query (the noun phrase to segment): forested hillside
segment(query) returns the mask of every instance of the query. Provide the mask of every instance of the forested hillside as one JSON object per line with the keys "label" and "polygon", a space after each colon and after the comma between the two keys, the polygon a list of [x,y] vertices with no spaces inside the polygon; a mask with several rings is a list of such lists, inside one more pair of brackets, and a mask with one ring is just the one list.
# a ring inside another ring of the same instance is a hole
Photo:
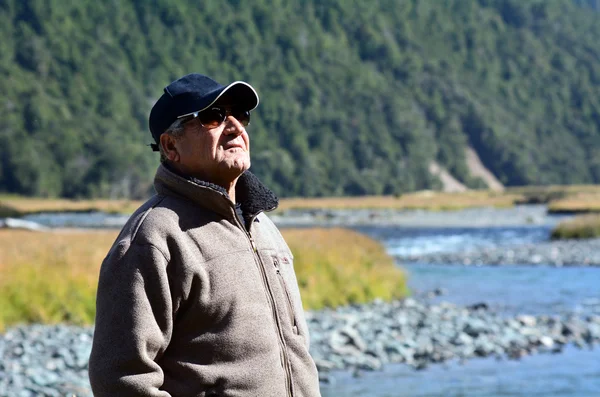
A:
{"label": "forested hillside", "polygon": [[487,168],[505,185],[600,183],[600,13],[592,11],[596,1],[523,0],[262,0],[250,1],[126,0],[120,1],[0,0],[0,92],[0,191],[28,195],[78,197],[144,197],[149,193],[158,158],[146,145],[152,141],[146,122],[150,108],[169,81],[193,71],[207,74],[224,83],[242,78],[255,86],[262,99],[249,128],[252,141],[253,171],[281,196],[392,194],[440,186],[440,181],[429,173],[429,164],[436,162],[469,187],[483,186],[481,181],[471,176],[465,161],[465,148],[473,147]]}

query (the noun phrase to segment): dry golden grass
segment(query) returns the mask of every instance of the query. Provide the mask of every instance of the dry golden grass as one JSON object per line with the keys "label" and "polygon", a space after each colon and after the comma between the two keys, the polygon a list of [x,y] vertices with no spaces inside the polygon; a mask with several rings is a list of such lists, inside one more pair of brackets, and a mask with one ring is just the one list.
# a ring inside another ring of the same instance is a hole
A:
{"label": "dry golden grass", "polygon": [[82,231],[38,232],[7,230],[0,230],[0,319],[0,330],[7,325],[22,322],[56,323],[65,321],[76,324],[88,324],[93,322],[95,307],[95,296],[99,266],[116,236],[117,231]]}
{"label": "dry golden grass", "polygon": [[345,229],[338,228],[332,229],[314,228],[310,229],[284,229],[283,234],[294,255],[295,268],[305,307],[312,309],[318,309],[326,306],[331,307],[353,303],[362,303],[378,298],[386,300],[402,297],[408,294],[405,275],[396,265],[380,243],[362,234]]}
{"label": "dry golden grass", "polygon": [[[409,193],[398,197],[390,196],[338,197],[314,198],[293,198],[281,199],[278,211],[284,211],[290,209],[312,209],[316,208],[335,209],[424,209],[436,211],[458,209],[473,207],[505,207],[514,205],[515,201],[522,197],[517,194],[506,194],[487,191],[471,191],[460,193],[448,193],[428,191]],[[20,216],[33,213],[46,212],[101,211],[115,213],[131,213],[143,202],[124,200],[75,200],[30,198],[10,196],[0,196],[0,216]]]}
{"label": "dry golden grass", "polygon": [[[570,211],[586,211],[589,204],[589,211],[600,210],[600,185],[553,185],[551,186],[530,186],[509,188],[504,192],[495,192],[488,190],[473,190],[457,193],[426,191],[410,193],[398,196],[329,197],[325,198],[289,198],[281,199],[278,211],[293,209],[400,209],[450,210],[474,207],[507,207],[519,203],[529,202],[552,203],[551,209]],[[5,195],[0,197],[0,216],[18,216],[26,214],[44,212],[101,211],[115,213],[131,213],[143,202],[132,200],[76,200],[31,198]]]}
{"label": "dry golden grass", "polygon": [[[501,207],[513,206],[516,201],[522,199],[522,195],[515,193],[500,193],[481,190],[457,193],[450,193],[427,191],[408,193],[398,197],[392,196],[337,197],[319,198],[287,198],[281,199],[278,211],[284,211],[290,209],[412,209],[447,210],[486,206]],[[29,198],[14,196],[0,196],[0,216],[20,216],[32,213],[48,212],[101,211],[115,213],[131,213],[143,202],[124,200],[74,200]]]}
{"label": "dry golden grass", "polygon": [[532,194],[555,193],[563,193],[568,195],[582,193],[600,193],[600,185],[548,185],[546,186],[529,186],[511,187],[507,189],[508,194],[509,193],[530,195]]}
{"label": "dry golden grass", "polygon": [[523,196],[523,200],[518,200],[517,203],[545,203],[549,205],[550,212],[556,211],[558,212],[565,211],[570,212],[572,207],[574,212],[581,211],[586,212],[587,205],[598,206],[593,203],[600,198],[600,185],[552,185],[548,186],[528,186],[511,188],[507,189],[507,193],[519,194]]}
{"label": "dry golden grass", "polygon": [[580,193],[550,202],[548,206],[548,211],[551,213],[577,213],[596,212],[600,212],[600,191],[595,193]]}
{"label": "dry golden grass", "polygon": [[[0,230],[0,330],[15,323],[52,323],[67,322],[75,324],[90,324],[94,321],[97,280],[100,265],[117,235],[118,231],[68,231],[36,232],[8,230]],[[296,256],[295,266],[306,308],[313,309],[328,306],[371,300],[376,297],[387,299],[406,295],[405,276],[394,264],[381,245],[367,237],[351,231],[340,229],[313,229],[291,230],[282,232]]]}
{"label": "dry golden grass", "polygon": [[489,191],[478,190],[458,193],[451,193],[428,191],[409,193],[397,197],[393,196],[334,197],[324,198],[298,198],[282,199],[278,210],[283,211],[291,209],[311,209],[315,208],[336,209],[405,209],[445,210],[460,209],[471,207],[483,207],[487,206],[500,207],[512,206],[518,200],[522,198],[521,194],[500,193]]}
{"label": "dry golden grass", "polygon": [[0,217],[5,216],[19,216],[32,213],[49,212],[79,212],[100,211],[112,213],[131,213],[142,204],[142,201],[126,200],[78,200],[56,199],[30,198],[13,196],[0,196]]}

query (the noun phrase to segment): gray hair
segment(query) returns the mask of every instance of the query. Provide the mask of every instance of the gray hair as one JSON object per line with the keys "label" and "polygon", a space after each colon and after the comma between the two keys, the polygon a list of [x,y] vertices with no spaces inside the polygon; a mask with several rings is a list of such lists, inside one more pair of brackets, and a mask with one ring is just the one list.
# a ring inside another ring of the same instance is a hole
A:
{"label": "gray hair", "polygon": [[[163,134],[167,134],[170,135],[176,139],[180,138],[184,134],[185,130],[184,124],[181,119],[178,119],[172,123]],[[167,156],[159,140],[158,144],[160,155],[160,163],[167,161]]]}

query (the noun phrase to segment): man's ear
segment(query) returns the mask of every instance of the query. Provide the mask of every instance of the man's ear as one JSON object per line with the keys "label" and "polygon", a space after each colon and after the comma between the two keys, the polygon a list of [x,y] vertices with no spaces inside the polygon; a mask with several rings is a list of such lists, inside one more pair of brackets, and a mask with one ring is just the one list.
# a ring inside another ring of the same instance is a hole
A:
{"label": "man's ear", "polygon": [[160,137],[160,143],[166,156],[169,161],[178,162],[180,157],[175,144],[177,140],[172,136],[168,134],[162,134]]}

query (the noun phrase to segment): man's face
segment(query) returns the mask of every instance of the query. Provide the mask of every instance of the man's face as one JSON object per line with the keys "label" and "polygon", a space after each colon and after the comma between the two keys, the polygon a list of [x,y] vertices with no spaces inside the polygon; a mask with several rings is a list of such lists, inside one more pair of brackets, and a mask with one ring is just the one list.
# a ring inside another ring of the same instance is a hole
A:
{"label": "man's face", "polygon": [[[227,188],[232,183],[245,171],[250,167],[250,146],[249,137],[244,126],[233,116],[228,115],[223,123],[214,128],[206,128],[196,119],[185,124],[185,132],[183,136],[176,140],[174,144],[177,150],[177,163],[181,171],[191,176],[217,184]],[[228,108],[228,103],[221,103],[217,106]]]}

